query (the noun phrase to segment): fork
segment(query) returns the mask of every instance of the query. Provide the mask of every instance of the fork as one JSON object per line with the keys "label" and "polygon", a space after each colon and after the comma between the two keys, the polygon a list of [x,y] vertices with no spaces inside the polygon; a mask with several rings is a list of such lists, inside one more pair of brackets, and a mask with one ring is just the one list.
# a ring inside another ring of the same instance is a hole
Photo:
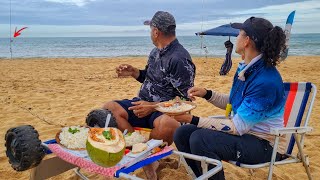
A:
{"label": "fork", "polygon": [[177,90],[182,97],[188,101],[191,101],[191,99],[186,96],[176,87],[175,89]]}

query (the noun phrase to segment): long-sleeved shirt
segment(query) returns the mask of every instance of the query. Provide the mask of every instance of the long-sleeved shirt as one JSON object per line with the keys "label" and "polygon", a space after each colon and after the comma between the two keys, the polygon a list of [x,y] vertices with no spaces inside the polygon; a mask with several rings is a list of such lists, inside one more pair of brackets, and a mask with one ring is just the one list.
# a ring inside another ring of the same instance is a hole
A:
{"label": "long-sleeved shirt", "polygon": [[177,96],[185,98],[187,97],[187,90],[194,86],[195,70],[195,66],[193,63],[190,55],[184,47],[176,39],[163,49],[154,48],[151,52],[149,56],[148,62],[144,70],[140,70],[140,74],[137,80],[142,83],[138,96],[143,100],[151,102],[163,101],[167,101],[172,99]]}
{"label": "long-sleeved shirt", "polygon": [[[234,125],[240,135],[247,133],[252,134],[260,138],[268,140],[273,146],[274,136],[269,134],[271,128],[283,128],[283,116],[284,112],[285,96],[283,84],[281,77],[275,67],[268,66],[261,58],[251,67],[249,67],[245,73],[245,81],[238,80],[238,73],[246,66],[241,63],[234,77],[234,81],[229,95],[213,92],[211,96],[207,100],[211,103],[224,110],[228,101],[232,104],[234,116],[232,118]],[[197,126],[200,127],[206,128],[210,127],[215,118],[200,118]],[[284,148],[283,144],[284,138],[280,138],[280,147],[279,152],[284,154]]]}

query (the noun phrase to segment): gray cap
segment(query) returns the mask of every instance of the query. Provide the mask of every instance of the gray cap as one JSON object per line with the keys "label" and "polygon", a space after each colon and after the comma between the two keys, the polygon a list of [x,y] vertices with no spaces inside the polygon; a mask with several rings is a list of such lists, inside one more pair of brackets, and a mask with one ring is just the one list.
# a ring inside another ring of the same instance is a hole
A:
{"label": "gray cap", "polygon": [[173,14],[172,16],[169,12],[159,11],[157,12],[156,12],[151,20],[148,20],[144,22],[144,25],[150,25],[155,27],[159,29],[160,31],[165,32],[174,32],[176,27],[175,18],[174,20]]}

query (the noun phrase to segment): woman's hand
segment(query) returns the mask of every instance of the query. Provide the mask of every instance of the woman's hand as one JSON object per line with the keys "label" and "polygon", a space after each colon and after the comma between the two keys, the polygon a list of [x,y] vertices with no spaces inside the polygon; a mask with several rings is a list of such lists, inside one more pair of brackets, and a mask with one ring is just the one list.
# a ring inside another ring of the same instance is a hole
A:
{"label": "woman's hand", "polygon": [[192,119],[193,116],[190,114],[183,114],[181,115],[177,115],[172,117],[179,122],[184,123],[190,123]]}
{"label": "woman's hand", "polygon": [[201,97],[201,98],[205,96],[207,92],[208,91],[204,88],[193,87],[189,89],[188,92],[188,97],[192,100],[194,101],[195,100],[197,99],[194,97]]}

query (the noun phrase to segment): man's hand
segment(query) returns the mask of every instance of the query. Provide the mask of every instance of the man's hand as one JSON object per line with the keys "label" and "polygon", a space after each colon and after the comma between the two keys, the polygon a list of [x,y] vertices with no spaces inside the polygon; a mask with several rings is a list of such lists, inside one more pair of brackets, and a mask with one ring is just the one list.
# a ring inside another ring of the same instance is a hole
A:
{"label": "man's hand", "polygon": [[116,68],[116,72],[119,78],[120,77],[126,77],[130,76],[135,78],[139,78],[138,77],[140,73],[138,69],[128,64],[120,64],[122,65],[118,65],[120,66]]}
{"label": "man's hand", "polygon": [[203,88],[193,87],[189,89],[188,92],[188,97],[193,101],[197,99],[194,97],[204,97],[206,95],[207,91],[205,88]]}
{"label": "man's hand", "polygon": [[139,101],[136,102],[132,102],[132,103],[134,106],[128,108],[129,110],[133,110],[133,112],[138,118],[142,118],[149,115],[150,114],[155,111],[155,106],[152,105],[156,104],[155,102]]}

